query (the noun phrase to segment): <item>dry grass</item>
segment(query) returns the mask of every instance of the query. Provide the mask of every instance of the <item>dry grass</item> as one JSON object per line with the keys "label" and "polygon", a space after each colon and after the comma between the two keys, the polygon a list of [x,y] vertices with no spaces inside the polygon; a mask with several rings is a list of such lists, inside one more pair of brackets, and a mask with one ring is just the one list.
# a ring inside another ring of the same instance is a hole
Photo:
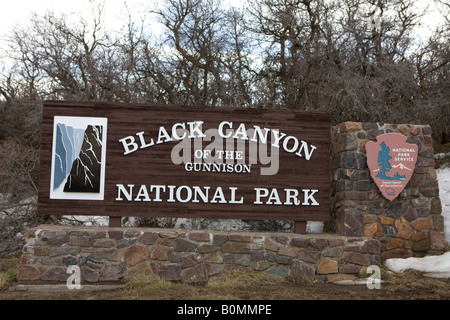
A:
{"label": "dry grass", "polygon": [[417,298],[420,299],[430,299],[437,300],[442,299],[446,300],[450,299],[450,284],[448,279],[438,279],[424,276],[424,273],[416,270],[406,270],[406,271],[385,277],[386,280],[383,286],[386,291],[393,293],[399,292],[408,293],[406,292],[415,293],[420,293]]}
{"label": "dry grass", "polygon": [[72,300],[408,300],[412,299],[433,300],[450,300],[450,280],[425,277],[421,272],[410,270],[397,274],[391,272],[384,267],[381,268],[381,277],[383,281],[380,290],[370,290],[364,285],[345,286],[329,283],[314,283],[300,279],[287,279],[273,276],[260,272],[236,272],[219,276],[201,285],[191,285],[183,283],[176,283],[163,280],[153,275],[138,275],[126,282],[124,288],[105,292],[78,292],[74,291],[63,293],[12,292],[6,289],[11,286],[16,279],[18,259],[0,259],[0,299],[24,299],[28,300],[41,299]]}
{"label": "dry grass", "polygon": [[280,278],[271,276],[261,272],[233,272],[235,273],[224,274],[208,282],[207,286],[211,289],[236,288],[243,287],[247,287],[259,285],[259,286],[270,285],[276,285],[285,282]]}
{"label": "dry grass", "polygon": [[255,272],[248,273],[244,272],[233,272],[235,273],[226,274],[211,280],[207,283],[202,285],[190,285],[182,283],[174,283],[166,281],[152,275],[138,275],[129,281],[124,291],[126,299],[162,299],[160,300],[175,299],[210,300],[220,300],[261,299],[263,294],[265,298],[269,299],[274,298],[273,291],[264,289],[277,287],[275,298],[287,295],[284,289],[287,282],[285,280],[268,275],[263,273]]}
{"label": "dry grass", "polygon": [[276,277],[260,272],[235,272],[228,274],[224,274],[219,277],[208,282],[204,289],[214,292],[227,292],[235,299],[255,300],[262,299],[272,299],[270,300],[284,299],[292,295],[291,289],[294,287],[286,280],[282,278]]}
{"label": "dry grass", "polygon": [[124,297],[126,299],[140,300],[141,299],[161,300],[176,299],[184,299],[190,297],[194,297],[196,294],[196,289],[194,286],[190,286],[186,284],[168,282],[152,275],[137,275],[129,281],[123,291]]}
{"label": "dry grass", "polygon": [[11,258],[9,259],[0,259],[0,291],[4,290],[10,287],[10,286],[16,278],[18,267],[18,263],[19,259],[17,258]]}

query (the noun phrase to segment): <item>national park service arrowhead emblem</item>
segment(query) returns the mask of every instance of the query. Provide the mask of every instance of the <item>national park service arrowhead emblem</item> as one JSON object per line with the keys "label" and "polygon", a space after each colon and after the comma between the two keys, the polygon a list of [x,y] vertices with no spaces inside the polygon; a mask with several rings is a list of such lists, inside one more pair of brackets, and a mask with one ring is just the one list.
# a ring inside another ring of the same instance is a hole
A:
{"label": "national park service arrowhead emblem", "polygon": [[377,142],[368,141],[365,146],[367,157],[367,162],[370,172],[372,178],[385,198],[391,201],[395,199],[403,190],[412,176],[417,161],[418,149],[418,145],[406,143],[407,137],[398,133],[388,133],[377,136]]}

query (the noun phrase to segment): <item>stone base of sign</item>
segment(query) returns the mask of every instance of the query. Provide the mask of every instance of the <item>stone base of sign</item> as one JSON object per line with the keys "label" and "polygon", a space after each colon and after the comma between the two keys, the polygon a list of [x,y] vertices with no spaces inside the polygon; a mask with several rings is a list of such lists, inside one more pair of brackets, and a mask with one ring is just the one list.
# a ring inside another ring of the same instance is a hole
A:
{"label": "stone base of sign", "polygon": [[[442,253],[446,246],[444,230],[444,222],[439,194],[439,189],[435,167],[432,133],[430,126],[424,125],[345,122],[333,127],[331,132],[332,150],[332,212],[331,229],[337,233],[345,236],[368,237],[379,239],[381,243],[382,261],[389,258],[402,258]],[[418,157],[415,169],[411,179],[398,197],[392,201],[384,198],[371,177],[367,164],[365,145],[368,141],[376,141],[376,136],[390,132],[401,133],[407,137],[407,143],[412,143],[419,146]]]}
{"label": "stone base of sign", "polygon": [[17,278],[21,283],[66,282],[69,276],[68,267],[75,264],[80,267],[81,283],[116,283],[129,279],[138,274],[154,274],[165,280],[189,283],[203,283],[215,277],[236,271],[257,271],[280,277],[293,278],[304,278],[314,281],[333,281],[345,279],[355,279],[360,276],[367,277],[366,270],[369,265],[380,265],[380,240],[362,237],[348,237],[331,234],[301,234],[175,229],[84,227],[41,225],[26,232],[27,243],[24,247]]}

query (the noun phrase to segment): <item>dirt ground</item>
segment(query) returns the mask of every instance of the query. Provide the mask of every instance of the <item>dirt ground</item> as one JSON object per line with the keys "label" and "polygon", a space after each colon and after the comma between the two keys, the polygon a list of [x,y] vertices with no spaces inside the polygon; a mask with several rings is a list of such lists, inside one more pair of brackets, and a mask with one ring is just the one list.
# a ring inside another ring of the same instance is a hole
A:
{"label": "dirt ground", "polygon": [[[364,285],[358,285],[350,286],[334,284],[309,284],[305,285],[285,284],[283,289],[278,285],[254,286],[227,291],[225,296],[220,300],[450,300],[450,289],[442,290],[432,287],[416,289],[412,287],[401,288],[396,290],[391,286],[385,288],[369,290]],[[158,300],[162,298],[158,295],[137,298],[129,296],[125,289],[116,289],[116,290],[97,292],[93,291],[73,292],[62,293],[30,292],[25,292],[4,290],[0,295],[0,300],[129,300],[133,300],[137,299],[142,300]],[[163,300],[217,300],[211,297],[211,292],[204,288],[197,288],[197,295],[188,296],[175,293]],[[269,294],[255,296],[255,291],[261,291]],[[281,293],[288,289],[291,294],[287,296]],[[450,288],[450,281],[441,282]]]}
{"label": "dirt ground", "polygon": [[12,276],[9,284],[0,291],[0,300],[218,300],[335,300],[450,300],[450,279],[436,279],[427,277],[416,271],[409,270],[400,274],[394,274],[382,273],[381,289],[369,289],[365,284],[347,285],[328,283],[313,283],[298,279],[280,279],[260,273],[234,273],[210,281],[203,285],[192,285],[167,282],[151,276],[141,276],[124,283],[120,289],[102,291],[68,290],[53,292],[15,291],[10,289],[18,285]]}

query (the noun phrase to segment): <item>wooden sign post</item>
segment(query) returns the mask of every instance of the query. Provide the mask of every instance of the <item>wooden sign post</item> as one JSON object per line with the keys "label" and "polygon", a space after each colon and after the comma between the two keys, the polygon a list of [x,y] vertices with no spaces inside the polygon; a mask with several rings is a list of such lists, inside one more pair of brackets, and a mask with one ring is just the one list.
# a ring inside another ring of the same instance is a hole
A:
{"label": "wooden sign post", "polygon": [[297,220],[296,229],[305,232],[306,221],[324,221],[330,219],[330,119],[327,113],[237,108],[225,108],[109,103],[45,101],[43,109],[38,210],[40,214],[107,216],[113,217],[110,223],[120,225],[120,216],[203,218],[259,220]]}

